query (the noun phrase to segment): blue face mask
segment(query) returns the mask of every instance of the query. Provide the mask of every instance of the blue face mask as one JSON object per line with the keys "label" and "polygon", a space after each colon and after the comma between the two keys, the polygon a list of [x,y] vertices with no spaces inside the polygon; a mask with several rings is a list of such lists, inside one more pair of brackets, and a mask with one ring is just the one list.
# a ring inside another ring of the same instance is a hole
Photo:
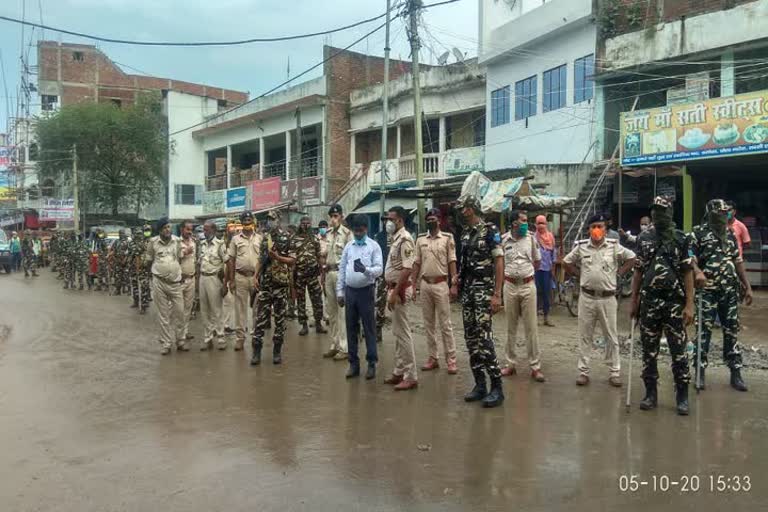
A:
{"label": "blue face mask", "polygon": [[518,232],[519,236],[524,237],[528,234],[528,229],[529,225],[526,223],[519,225]]}
{"label": "blue face mask", "polygon": [[327,228],[321,227],[323,228],[319,228],[319,232],[320,236],[325,236],[327,232]]}
{"label": "blue face mask", "polygon": [[366,235],[362,235],[361,237],[357,237],[359,236],[357,235],[354,236],[355,240],[355,244],[359,246],[364,246],[366,242]]}

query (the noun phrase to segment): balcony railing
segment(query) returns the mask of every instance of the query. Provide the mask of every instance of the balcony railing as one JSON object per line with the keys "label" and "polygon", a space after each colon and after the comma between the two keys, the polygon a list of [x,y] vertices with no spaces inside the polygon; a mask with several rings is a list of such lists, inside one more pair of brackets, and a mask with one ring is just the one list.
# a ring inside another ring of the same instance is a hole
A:
{"label": "balcony railing", "polygon": [[263,174],[263,178],[279,177],[286,180],[286,161],[281,162],[277,162],[264,165]]}
{"label": "balcony railing", "polygon": [[[424,154],[423,159],[424,179],[432,179],[441,177],[440,155],[436,153],[432,154]],[[415,154],[399,158],[399,177],[398,181],[412,180],[416,180],[416,159]]]}
{"label": "balcony railing", "polygon": [[223,190],[227,188],[227,176],[223,174],[222,175],[218,175],[207,178],[206,186],[206,190],[210,191]]}

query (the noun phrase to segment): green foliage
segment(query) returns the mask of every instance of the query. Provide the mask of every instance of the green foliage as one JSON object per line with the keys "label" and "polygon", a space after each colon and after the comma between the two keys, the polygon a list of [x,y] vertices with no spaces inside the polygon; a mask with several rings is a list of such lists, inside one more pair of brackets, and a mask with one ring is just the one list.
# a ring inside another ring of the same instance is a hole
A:
{"label": "green foliage", "polygon": [[619,34],[621,18],[623,17],[626,22],[626,27],[633,29],[641,28],[644,24],[649,3],[642,0],[633,0],[628,2],[623,0],[603,0],[601,3],[598,16],[601,34],[603,38],[610,38]]}
{"label": "green foliage", "polygon": [[78,174],[81,201],[88,208],[95,206],[108,209],[116,216],[120,207],[138,210],[158,196],[161,190],[164,163],[167,153],[167,135],[159,96],[147,94],[139,97],[135,105],[119,108],[112,104],[84,103],[66,106],[48,117],[40,119],[37,125],[37,137],[42,154],[39,169],[41,180],[49,177],[60,180],[64,178],[71,184],[71,159],[61,159],[65,152],[77,146]]}

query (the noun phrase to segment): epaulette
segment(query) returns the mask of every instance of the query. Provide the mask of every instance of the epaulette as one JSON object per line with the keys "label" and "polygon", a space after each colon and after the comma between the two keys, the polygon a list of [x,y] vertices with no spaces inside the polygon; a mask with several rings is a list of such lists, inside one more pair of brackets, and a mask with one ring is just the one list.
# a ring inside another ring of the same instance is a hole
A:
{"label": "epaulette", "polygon": [[429,234],[425,233],[420,233],[422,234],[418,234],[417,237],[418,238],[426,237]]}
{"label": "epaulette", "polygon": [[574,245],[582,245],[587,243],[590,241],[587,239],[583,239],[581,240],[577,240]]}

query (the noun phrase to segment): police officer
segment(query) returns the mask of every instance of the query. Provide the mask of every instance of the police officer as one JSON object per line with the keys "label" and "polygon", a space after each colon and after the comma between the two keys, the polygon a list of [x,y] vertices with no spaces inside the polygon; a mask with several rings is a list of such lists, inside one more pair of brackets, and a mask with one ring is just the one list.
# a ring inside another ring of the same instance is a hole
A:
{"label": "police officer", "polygon": [[172,234],[170,222],[165,218],[158,221],[159,235],[149,239],[144,257],[145,266],[149,266],[152,274],[153,282],[153,298],[158,311],[158,316],[161,333],[162,355],[168,355],[175,340],[177,351],[184,352],[188,351],[184,334],[184,307],[182,287],[182,272],[180,263],[183,252],[180,239]]}
{"label": "police officer", "polygon": [[[376,280],[376,300],[375,304],[376,308],[376,329],[377,343],[382,343],[383,339],[383,328],[386,322],[387,289],[383,272]],[[389,247],[392,242],[392,233],[387,232],[387,226],[388,216],[386,213],[381,219],[381,223],[382,229],[375,235],[374,239],[379,245],[381,249],[384,263],[386,262],[389,254]]]}
{"label": "police officer", "polygon": [[297,298],[298,319],[302,328],[298,335],[303,336],[307,335],[309,331],[306,302],[306,295],[309,294],[315,320],[315,328],[317,333],[324,333],[328,332],[322,327],[323,313],[322,291],[320,284],[320,257],[321,249],[319,240],[310,230],[311,222],[309,216],[303,216],[297,231],[293,238],[293,242],[296,253],[296,263],[294,267],[294,288]]}
{"label": "police officer", "polygon": [[325,292],[331,342],[329,350],[323,354],[323,358],[332,358],[338,361],[347,360],[348,356],[347,352],[348,348],[345,321],[342,309],[335,299],[339,270],[339,265],[345,247],[353,238],[352,232],[344,224],[343,210],[341,205],[336,204],[331,206],[328,212],[331,229],[327,234],[328,244],[327,255],[323,264],[323,270],[322,279]]}
{"label": "police officer", "polygon": [[196,285],[197,247],[198,241],[194,235],[192,221],[186,220],[181,224],[181,236],[180,241],[182,248],[181,266],[182,276],[182,291],[184,307],[183,329],[185,340],[191,340],[195,338],[189,334],[189,324],[191,320],[195,297]]}
{"label": "police officer", "polygon": [[261,241],[260,252],[260,262],[255,281],[255,285],[258,292],[257,299],[256,317],[252,341],[253,351],[251,365],[260,365],[264,332],[269,321],[272,307],[274,311],[273,355],[273,364],[282,364],[282,348],[284,341],[286,326],[286,316],[290,291],[292,267],[296,261],[295,253],[291,235],[280,226],[280,214],[275,210],[268,212],[267,221],[267,233]]}
{"label": "police officer", "polygon": [[235,298],[235,307],[236,341],[234,350],[239,351],[243,349],[248,319],[248,307],[251,295],[255,288],[256,274],[258,270],[262,235],[255,232],[254,218],[250,212],[245,212],[240,215],[242,231],[232,237],[228,247],[227,274],[227,280],[228,288]]}
{"label": "police officer", "polygon": [[742,258],[734,234],[727,226],[733,212],[729,205],[723,199],[714,199],[707,202],[705,222],[695,227],[690,235],[690,248],[693,254],[694,273],[697,290],[697,298],[702,307],[697,313],[701,315],[702,352],[701,356],[700,383],[703,389],[705,385],[705,370],[708,365],[708,357],[713,325],[717,316],[719,316],[723,331],[723,358],[731,372],[730,384],[733,388],[740,391],[748,391],[741,375],[742,357],[738,341],[739,321],[739,286],[745,289],[745,301],[748,306],[752,303],[752,289],[747,279]]}
{"label": "police officer", "polygon": [[[501,405],[504,399],[500,370],[495,351],[492,328],[492,315],[502,310],[502,291],[504,271],[504,260],[499,231],[494,224],[483,222],[480,202],[477,198],[470,196],[458,204],[465,223],[461,238],[460,281],[460,290],[465,338],[470,358],[470,363],[475,382],[474,389],[463,398],[468,402],[482,401],[484,407],[495,407]],[[491,385],[490,394],[487,387],[486,374],[490,377]]]}
{"label": "police officer", "polygon": [[415,248],[413,238],[405,227],[407,216],[406,210],[399,206],[389,208],[389,219],[387,224],[389,231],[393,231],[392,240],[384,272],[388,292],[387,299],[387,307],[392,313],[392,332],[395,339],[395,367],[390,377],[385,380],[386,384],[394,385],[396,391],[415,389],[418,385],[418,378],[415,359],[415,351],[411,328],[407,313],[407,304],[413,293],[411,278],[412,270],[415,259]]}
{"label": "police officer", "polygon": [[656,409],[658,400],[657,389],[658,374],[657,361],[662,333],[666,334],[672,361],[672,368],[676,389],[677,414],[689,415],[688,388],[690,379],[688,359],[686,351],[686,328],[693,320],[694,281],[688,240],[685,234],[674,227],[672,201],[668,197],[658,196],[651,207],[651,215],[654,226],[638,236],[637,260],[632,285],[632,318],[639,318],[643,356],[643,367],[642,376],[646,389],[646,395],[639,405],[642,410]]}
{"label": "police officer", "polygon": [[223,282],[226,253],[225,243],[216,237],[216,224],[212,221],[207,221],[204,225],[204,238],[200,245],[200,274],[199,281],[201,314],[204,327],[204,336],[201,351],[212,349],[214,337],[217,341],[219,350],[225,350],[227,345],[224,335],[224,329],[222,311],[223,296],[228,292]]}
{"label": "police officer", "polygon": [[595,324],[599,324],[606,342],[605,351],[605,358],[610,373],[608,381],[611,386],[621,387],[619,342],[617,331],[617,274],[622,275],[631,270],[635,262],[635,254],[620,244],[618,240],[607,237],[606,214],[596,214],[589,219],[589,228],[590,238],[576,242],[574,248],[563,260],[569,272],[580,277],[580,286],[578,317],[580,341],[580,356],[577,363],[579,374],[575,384],[582,386],[589,384],[590,360],[594,338]]}
{"label": "police officer", "polygon": [[152,229],[149,224],[145,224],[141,227],[135,227],[132,239],[129,245],[128,254],[129,277],[133,302],[131,308],[139,308],[139,314],[144,314],[148,307],[150,299],[150,282],[151,274],[142,263],[146,249],[147,243],[152,235]]}
{"label": "police officer", "polygon": [[413,269],[416,290],[421,298],[429,356],[428,361],[422,367],[422,371],[430,371],[439,368],[438,347],[438,330],[443,347],[448,374],[457,374],[456,349],[450,312],[450,301],[458,297],[458,276],[456,264],[456,254],[453,236],[440,230],[441,211],[435,208],[427,211],[426,220],[428,232],[418,236],[415,246],[415,259]]}

